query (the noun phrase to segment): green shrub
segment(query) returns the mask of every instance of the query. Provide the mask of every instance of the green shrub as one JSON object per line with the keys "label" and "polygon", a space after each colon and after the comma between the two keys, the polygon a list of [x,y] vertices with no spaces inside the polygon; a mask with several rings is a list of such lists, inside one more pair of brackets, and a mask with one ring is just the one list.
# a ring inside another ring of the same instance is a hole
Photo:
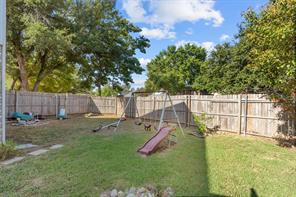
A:
{"label": "green shrub", "polygon": [[193,115],[194,120],[195,124],[197,127],[197,131],[202,134],[205,134],[207,130],[206,123],[207,117],[206,119],[206,115],[207,114],[203,113],[200,115]]}
{"label": "green shrub", "polygon": [[4,144],[0,144],[0,160],[4,160],[9,158],[15,155],[16,155],[17,152],[15,143],[13,141],[9,140]]}

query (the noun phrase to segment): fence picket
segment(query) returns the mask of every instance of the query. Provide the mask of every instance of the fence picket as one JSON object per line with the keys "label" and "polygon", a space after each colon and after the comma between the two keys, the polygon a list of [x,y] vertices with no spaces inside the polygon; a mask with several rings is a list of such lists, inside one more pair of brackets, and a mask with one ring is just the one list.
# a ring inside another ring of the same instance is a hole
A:
{"label": "fence picket", "polygon": [[[194,113],[198,115],[204,113],[211,119],[206,122],[209,128],[218,125],[224,130],[239,133],[243,132],[249,134],[272,137],[278,132],[289,132],[295,134],[295,121],[287,119],[290,117],[282,116],[286,118],[280,120],[278,116],[281,112],[280,108],[274,106],[274,101],[270,101],[262,95],[258,94],[250,94],[243,97],[240,95],[188,95],[170,96],[173,102],[181,123],[186,126],[190,126],[194,125],[193,117]],[[88,95],[62,94],[50,93],[14,91],[7,91],[6,108],[7,117],[10,117],[14,111],[25,112],[29,111],[43,115],[56,115],[60,108],[65,108],[69,114],[77,114],[93,112],[93,113],[112,114],[116,115],[121,114],[128,99],[116,97],[96,97]],[[137,105],[139,115],[149,121],[159,120],[164,100],[164,96],[152,96],[142,97],[138,96],[135,101],[131,102],[125,113],[127,117],[136,117],[135,105]],[[168,104],[164,118],[170,122],[175,122],[172,109]]]}

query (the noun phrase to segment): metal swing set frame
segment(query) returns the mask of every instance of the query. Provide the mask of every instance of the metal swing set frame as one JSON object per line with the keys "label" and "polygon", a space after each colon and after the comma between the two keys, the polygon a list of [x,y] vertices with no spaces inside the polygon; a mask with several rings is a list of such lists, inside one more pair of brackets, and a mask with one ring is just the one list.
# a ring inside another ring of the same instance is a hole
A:
{"label": "metal swing set frame", "polygon": [[[161,129],[164,122],[164,118],[166,106],[166,103],[169,102],[171,107],[172,107],[174,115],[177,121],[177,123],[184,137],[184,132],[182,127],[178,116],[175,109],[174,105],[170,96],[168,92],[166,91],[149,92],[145,91],[146,92],[134,91],[136,92],[131,92],[131,95],[128,100],[121,115],[119,119],[114,122],[105,125],[101,125],[97,128],[92,131],[96,132],[106,128],[114,127],[114,131],[116,131],[118,127],[121,122],[122,121],[126,120],[124,116],[125,116],[125,113],[131,102],[133,100],[134,103],[136,103],[136,95],[139,94],[157,93],[161,93],[165,95],[165,99],[164,100],[160,119],[157,130],[158,131]],[[139,112],[136,104],[135,105],[136,117],[139,118],[140,118]]]}

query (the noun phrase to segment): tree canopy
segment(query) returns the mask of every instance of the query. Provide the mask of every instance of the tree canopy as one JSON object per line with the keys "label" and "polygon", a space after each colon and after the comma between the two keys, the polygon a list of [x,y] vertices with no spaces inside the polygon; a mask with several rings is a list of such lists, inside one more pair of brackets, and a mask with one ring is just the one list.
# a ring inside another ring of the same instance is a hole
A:
{"label": "tree canopy", "polygon": [[266,87],[266,92],[273,95],[280,94],[292,95],[296,90],[296,43],[296,5],[294,0],[278,0],[271,2],[263,9],[261,13],[257,14],[254,11],[250,10],[245,13],[245,17],[247,25],[244,36],[245,38],[252,46],[249,52],[252,61],[250,62],[249,66],[252,69],[257,71],[259,77],[258,82]]}
{"label": "tree canopy", "polygon": [[143,71],[138,60],[135,56],[137,50],[145,54],[145,48],[149,46],[149,40],[141,36],[137,36],[141,29],[137,27],[122,17],[114,7],[114,1],[104,0],[88,1],[72,1],[52,0],[48,1],[28,0],[15,0],[8,2],[7,14],[8,18],[8,73],[14,81],[12,88],[17,88],[16,85],[19,81],[19,88],[23,90],[49,90],[57,85],[62,87],[67,85],[67,88],[57,88],[56,91],[69,91],[70,88],[89,90],[95,88],[100,91],[103,85],[110,83],[114,86],[132,82],[131,74],[135,73],[139,74]]}
{"label": "tree canopy", "polygon": [[294,0],[278,0],[272,1],[257,15],[253,10],[248,10],[245,14],[246,26],[244,34],[244,38],[250,43],[251,47],[249,53],[251,62],[247,65],[253,73],[256,73],[256,79],[258,84],[262,87],[264,92],[272,98],[277,99],[284,107],[286,109],[295,115],[296,110],[295,106],[296,102],[295,95],[296,97],[296,21],[296,4]]}
{"label": "tree canopy", "polygon": [[206,59],[206,50],[203,48],[193,44],[185,44],[184,46],[178,47],[174,46],[170,46],[165,50],[160,52],[147,66],[148,74],[148,78],[144,85],[147,90],[154,90],[152,91],[163,89],[167,90],[172,93],[177,93],[181,92],[186,88],[192,86],[194,82],[196,77],[200,74],[200,69]]}
{"label": "tree canopy", "polygon": [[[124,85],[132,82],[132,73],[140,74],[144,71],[135,55],[137,51],[145,53],[150,41],[139,35],[141,29],[122,17],[114,7],[116,1],[102,0],[78,0],[74,1],[52,0],[47,1],[33,0],[16,0],[8,2],[7,12],[8,20],[8,62],[7,72],[11,79],[11,89],[18,89],[40,91],[96,91],[100,94],[114,94]],[[220,44],[209,54],[201,47],[191,44],[187,44],[179,47],[171,46],[159,53],[147,66],[147,74],[148,78],[145,84],[145,90],[157,90],[164,89],[174,94],[181,93],[187,88],[205,91],[211,93],[231,94],[246,93],[263,93],[286,104],[286,108],[295,110],[296,78],[296,9],[295,0],[272,0],[257,12],[250,8],[242,14],[243,20],[239,26],[238,33],[233,42]],[[114,91],[110,91],[111,87]]]}
{"label": "tree canopy", "polygon": [[[82,78],[82,84],[88,88],[98,88],[99,92],[102,86],[110,83],[113,87],[120,86],[121,81],[126,84],[133,82],[131,76],[132,73],[140,74],[143,70],[138,60],[135,56],[136,49],[145,54],[145,48],[150,46],[148,40],[142,36],[134,38],[131,34],[138,33],[142,30],[120,16],[116,10],[112,9],[113,5],[111,4],[103,4],[97,1],[95,1],[88,4],[78,4],[75,9],[76,16],[74,22],[74,28],[78,28],[77,38],[75,41],[78,53],[80,53],[80,61],[82,66],[79,69],[79,73]],[[86,10],[83,12],[80,10]]]}
{"label": "tree canopy", "polygon": [[71,50],[73,34],[67,29],[67,19],[65,16],[65,10],[67,10],[69,5],[66,1],[41,1],[31,0],[27,1],[21,0],[16,0],[14,1],[9,1],[7,6],[8,28],[8,51],[10,59],[8,62],[8,67],[13,67],[13,70],[17,69],[18,79],[14,75],[14,79],[20,81],[20,88],[23,90],[27,90],[31,89],[37,91],[40,83],[47,75],[51,74],[56,70],[68,68],[71,69],[72,65],[68,55]]}
{"label": "tree canopy", "polygon": [[247,93],[261,93],[266,94],[273,98],[285,101],[288,103],[295,103],[296,83],[296,5],[294,0],[278,0],[274,1],[270,1],[266,6],[262,7],[260,12],[256,12],[251,8],[242,14],[243,20],[239,27],[239,31],[232,43],[226,43],[217,45],[213,51],[209,54],[207,60],[205,54],[198,50],[196,46],[188,45],[178,48],[174,46],[170,46],[167,50],[160,52],[159,55],[148,64],[148,79],[146,83],[146,87],[154,90],[162,88],[168,90],[173,93],[180,92],[187,86],[192,86],[196,90],[203,90],[210,93],[232,94]]}

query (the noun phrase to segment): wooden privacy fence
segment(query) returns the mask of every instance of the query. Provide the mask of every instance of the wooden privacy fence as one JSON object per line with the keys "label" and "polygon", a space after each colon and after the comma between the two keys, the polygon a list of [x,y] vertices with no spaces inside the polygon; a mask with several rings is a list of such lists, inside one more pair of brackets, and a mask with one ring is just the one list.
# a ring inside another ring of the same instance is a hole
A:
{"label": "wooden privacy fence", "polygon": [[47,116],[50,115],[56,115],[59,111],[59,109],[64,108],[67,114],[77,114],[93,112],[96,113],[116,113],[116,106],[115,108],[116,101],[116,97],[92,97],[89,95],[63,94],[45,93],[37,92],[15,91],[7,91],[6,108],[6,113],[7,117],[11,117],[14,111],[23,112],[32,112]]}
{"label": "wooden privacy fence", "polygon": [[[208,127],[220,126],[221,130],[245,134],[250,134],[270,137],[275,136],[278,132],[282,133],[295,135],[295,122],[286,117],[279,119],[279,115],[282,111],[278,108],[274,107],[274,102],[267,99],[262,95],[256,94],[250,94],[248,95],[185,95],[171,96],[175,108],[180,120],[183,125],[189,126],[194,125],[193,116],[195,114],[199,115],[206,114],[207,119],[206,123]],[[22,92],[8,91],[7,96],[6,113],[9,118],[14,111],[25,112],[33,112],[42,115],[56,115],[60,108],[65,108],[68,114],[89,113],[89,112],[98,113],[107,113],[119,115],[123,112],[124,107],[128,100],[128,97],[123,98],[115,97],[96,97],[88,95],[62,94],[31,92]],[[146,97],[137,97],[130,104],[125,112],[127,117],[137,118],[136,108],[137,107],[140,117],[147,121],[159,121],[164,102],[164,96],[148,96]],[[172,108],[167,101],[166,106],[165,120],[169,122],[176,122],[174,117]]]}
{"label": "wooden privacy fence", "polygon": [[[259,94],[250,94],[248,95],[187,95],[171,96],[175,108],[179,117],[181,123],[187,126],[191,126],[194,125],[193,114],[200,115],[205,114],[207,118],[206,123],[208,127],[220,126],[220,130],[235,132],[241,134],[248,134],[271,137],[276,135],[278,133],[282,133],[295,135],[295,122],[287,118],[283,119],[279,119],[279,115],[281,112],[280,108],[275,107],[273,102]],[[139,112],[140,117],[147,121],[160,119],[161,111],[163,106],[164,98],[163,96],[151,96],[147,97],[137,97],[136,102],[132,102],[128,108],[126,114],[131,117],[136,117],[135,104]],[[166,106],[165,120],[176,123],[172,108],[168,102]]]}
{"label": "wooden privacy fence", "polygon": [[91,98],[90,96],[89,112],[96,113],[102,113],[117,114],[117,100],[119,100],[115,97],[96,97],[92,96]]}

